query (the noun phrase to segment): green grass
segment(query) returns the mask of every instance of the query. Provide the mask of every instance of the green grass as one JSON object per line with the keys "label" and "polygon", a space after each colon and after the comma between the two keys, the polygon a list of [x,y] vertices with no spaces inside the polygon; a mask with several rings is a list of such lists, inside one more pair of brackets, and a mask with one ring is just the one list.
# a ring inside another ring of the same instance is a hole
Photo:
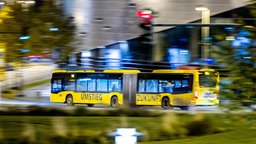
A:
{"label": "green grass", "polygon": [[23,86],[23,89],[26,89],[31,88],[37,86],[39,86],[45,84],[50,83],[50,79],[45,79],[47,80],[44,80],[36,82],[29,84]]}
{"label": "green grass", "polygon": [[13,89],[14,88],[6,89],[2,90],[5,92],[2,93],[3,97],[8,98],[14,98],[16,94],[17,94],[21,91],[19,90],[23,90],[28,89],[33,87],[38,86],[45,84],[50,83],[50,79],[45,79],[47,80],[44,80],[28,84],[23,86],[19,88]]}
{"label": "green grass", "polygon": [[[3,137],[16,138],[20,136],[28,135],[39,141],[43,141],[55,135],[69,136],[90,135],[105,132],[104,136],[109,132],[114,132],[118,128],[125,127],[136,128],[138,132],[141,132],[145,134],[142,138],[148,137],[148,135],[154,136],[158,134],[158,130],[163,128],[163,125],[165,125],[172,121],[176,123],[186,124],[190,122],[194,119],[199,119],[202,117],[210,118],[213,123],[214,128],[219,130],[217,133],[208,135],[201,136],[187,137],[183,139],[175,139],[168,141],[143,142],[139,142],[139,144],[212,144],[256,144],[256,115],[252,114],[198,114],[194,115],[184,114],[170,114],[165,118],[169,118],[169,122],[162,117],[133,117],[89,116],[0,116],[0,139]],[[175,126],[173,130],[177,130]],[[15,112],[15,109],[11,110]]]}
{"label": "green grass", "polygon": [[183,139],[166,141],[144,142],[140,142],[137,144],[256,144],[256,136],[255,138],[256,133],[256,129],[238,129],[238,130],[222,133],[204,136],[194,137],[187,138]]}

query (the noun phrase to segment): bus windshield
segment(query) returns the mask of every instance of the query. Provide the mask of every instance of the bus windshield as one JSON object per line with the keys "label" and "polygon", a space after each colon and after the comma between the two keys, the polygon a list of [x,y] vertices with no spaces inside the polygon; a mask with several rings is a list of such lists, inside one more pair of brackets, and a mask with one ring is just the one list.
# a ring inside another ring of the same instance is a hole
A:
{"label": "bus windshield", "polygon": [[216,86],[218,83],[218,76],[216,72],[200,72],[199,75],[199,83],[200,87],[216,87]]}

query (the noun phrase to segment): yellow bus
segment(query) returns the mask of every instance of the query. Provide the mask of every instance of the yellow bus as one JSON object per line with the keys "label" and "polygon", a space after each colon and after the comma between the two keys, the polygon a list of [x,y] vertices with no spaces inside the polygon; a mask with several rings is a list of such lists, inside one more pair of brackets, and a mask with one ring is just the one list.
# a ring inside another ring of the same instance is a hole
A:
{"label": "yellow bus", "polygon": [[78,70],[80,71],[55,70],[52,75],[51,84],[51,90],[50,101],[53,102],[67,103],[67,105],[82,104],[87,104],[88,106],[92,106],[96,104],[104,104],[112,106],[124,105],[135,106],[160,106],[165,109],[172,107],[178,107],[182,109],[186,109],[192,105],[218,105],[218,95],[219,89],[218,85],[219,81],[219,73],[211,69],[198,69],[188,70],[184,69],[182,70],[155,70],[151,72],[141,72],[138,70],[105,70],[101,72],[96,72],[92,70],[88,71]]}
{"label": "yellow bus", "polygon": [[67,105],[71,106],[75,104],[86,104],[91,107],[97,104],[108,104],[112,106],[117,106],[123,104],[123,74],[137,73],[141,71],[135,70],[106,70],[103,72],[96,72],[93,70],[74,70],[76,71],[68,70],[55,70],[52,75],[51,82],[51,88],[50,101],[53,102],[67,103]]}

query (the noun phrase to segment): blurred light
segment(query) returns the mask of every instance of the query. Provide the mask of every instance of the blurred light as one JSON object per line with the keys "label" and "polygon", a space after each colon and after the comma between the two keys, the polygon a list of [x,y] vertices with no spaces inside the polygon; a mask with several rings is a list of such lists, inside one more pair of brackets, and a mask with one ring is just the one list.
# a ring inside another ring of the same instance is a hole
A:
{"label": "blurred light", "polygon": [[203,6],[199,6],[194,9],[197,11],[205,11],[209,10],[207,7]]}
{"label": "blurred light", "polygon": [[111,136],[115,137],[115,144],[137,144],[137,137],[142,136],[143,136],[143,134],[138,132],[137,133],[135,128],[117,128],[116,132],[109,133],[109,136]]}
{"label": "blurred light", "polygon": [[27,57],[28,58],[38,58],[39,59],[44,57],[40,56],[36,56],[32,55]]}
{"label": "blurred light", "polygon": [[120,62],[121,56],[120,49],[107,49],[105,56],[107,58],[106,63],[106,68],[109,69],[120,69]]}
{"label": "blurred light", "polygon": [[111,28],[111,26],[104,26],[100,29],[105,30],[110,30]]}
{"label": "blurred light", "polygon": [[50,28],[50,31],[59,31],[59,29],[57,28]]}
{"label": "blurred light", "polygon": [[91,52],[89,51],[82,51],[82,55],[80,56],[85,57],[90,57],[91,56]]}
{"label": "blurred light", "polygon": [[96,23],[101,23],[105,20],[102,18],[95,18],[94,21]]}
{"label": "blurred light", "polygon": [[15,1],[18,3],[25,3],[25,0],[17,0],[19,1]]}
{"label": "blurred light", "polygon": [[208,41],[212,40],[212,37],[204,37],[203,40],[207,40]]}
{"label": "blurred light", "polygon": [[251,59],[253,57],[249,56],[247,57],[243,57],[243,59]]}
{"label": "blurred light", "polygon": [[193,26],[187,26],[184,28],[191,28],[191,29],[195,27]]}
{"label": "blurred light", "polygon": [[19,0],[15,2],[20,3],[31,4],[35,4],[35,1],[33,0]]}
{"label": "blurred light", "polygon": [[120,47],[121,50],[125,52],[127,52],[129,49],[128,42],[126,41],[119,41]]}
{"label": "blurred light", "polygon": [[28,49],[21,49],[20,51],[23,53],[30,52],[30,50]]}
{"label": "blurred light", "polygon": [[236,37],[234,41],[233,39],[232,46],[235,47],[244,47],[245,48],[250,46],[251,44],[251,39],[244,37]]}
{"label": "blurred light", "polygon": [[235,40],[235,37],[233,36],[227,36],[226,39],[227,41],[231,41]]}
{"label": "blurred light", "polygon": [[129,2],[128,7],[133,8],[137,6],[136,3],[130,3]]}
{"label": "blurred light", "polygon": [[109,52],[110,52],[108,56],[108,58],[119,59],[120,57],[120,53],[119,49],[110,49]]}
{"label": "blurred light", "polygon": [[146,20],[151,20],[153,17],[152,12],[153,14],[152,10],[140,10],[136,12],[136,15],[140,18]]}
{"label": "blurred light", "polygon": [[0,5],[5,5],[5,2],[0,2]]}
{"label": "blurred light", "polygon": [[35,1],[25,1],[26,4],[35,4]]}
{"label": "blurred light", "polygon": [[225,27],[224,29],[228,31],[231,31],[235,29],[232,27]]}
{"label": "blurred light", "polygon": [[245,30],[240,30],[239,32],[239,36],[245,36],[243,37],[249,36],[250,32],[249,32]]}
{"label": "blurred light", "polygon": [[255,28],[255,27],[250,25],[247,25],[243,27],[250,28]]}
{"label": "blurred light", "polygon": [[232,42],[232,46],[235,47],[237,47],[241,45],[240,42],[241,41],[235,40]]}
{"label": "blurred light", "polygon": [[212,58],[206,58],[205,61],[206,64],[214,64],[215,60]]}
{"label": "blurred light", "polygon": [[169,55],[168,59],[172,69],[178,69],[181,64],[187,64],[189,61],[189,56],[190,58],[189,54],[190,54],[188,50],[186,50],[178,48],[169,48],[168,51]]}
{"label": "blurred light", "polygon": [[189,53],[188,50],[180,50],[180,53],[183,54],[188,54]]}
{"label": "blurred light", "polygon": [[30,39],[30,36],[22,36],[18,39],[21,40],[25,40]]}

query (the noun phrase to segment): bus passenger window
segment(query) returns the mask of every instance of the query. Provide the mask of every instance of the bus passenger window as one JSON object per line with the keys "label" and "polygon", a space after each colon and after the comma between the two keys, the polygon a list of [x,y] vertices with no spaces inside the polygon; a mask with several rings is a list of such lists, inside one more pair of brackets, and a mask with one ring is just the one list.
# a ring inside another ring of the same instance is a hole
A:
{"label": "bus passenger window", "polygon": [[87,80],[85,79],[79,78],[78,80],[77,78],[77,83],[76,90],[80,92],[83,91],[87,91]]}
{"label": "bus passenger window", "polygon": [[158,92],[158,88],[157,90],[158,86],[158,81],[156,80],[146,80],[146,92],[151,92],[155,93]]}
{"label": "bus passenger window", "polygon": [[96,91],[96,79],[90,79],[92,80],[88,80],[88,91]]}
{"label": "bus passenger window", "polygon": [[174,81],[166,81],[163,85],[164,92],[173,93]]}
{"label": "bus passenger window", "polygon": [[182,80],[182,87],[188,87],[188,80]]}
{"label": "bus passenger window", "polygon": [[97,91],[104,92],[108,91],[107,90],[107,81],[108,83],[107,79],[98,79],[97,82]]}
{"label": "bus passenger window", "polygon": [[177,88],[181,88],[181,81],[179,80],[175,80],[174,87]]}
{"label": "bus passenger window", "polygon": [[164,92],[164,86],[165,82],[161,80],[160,79],[158,83],[159,87],[159,91],[160,93]]}
{"label": "bus passenger window", "polygon": [[145,80],[139,80],[138,88],[138,92],[141,93],[145,92]]}
{"label": "bus passenger window", "polygon": [[64,85],[64,90],[66,90],[69,91],[67,90],[74,91],[75,91],[75,82],[71,81],[72,82],[69,81],[67,82],[65,82]]}
{"label": "bus passenger window", "polygon": [[112,79],[110,80],[109,81],[109,89],[110,93],[111,91],[116,92],[121,92],[121,80],[117,79]]}

